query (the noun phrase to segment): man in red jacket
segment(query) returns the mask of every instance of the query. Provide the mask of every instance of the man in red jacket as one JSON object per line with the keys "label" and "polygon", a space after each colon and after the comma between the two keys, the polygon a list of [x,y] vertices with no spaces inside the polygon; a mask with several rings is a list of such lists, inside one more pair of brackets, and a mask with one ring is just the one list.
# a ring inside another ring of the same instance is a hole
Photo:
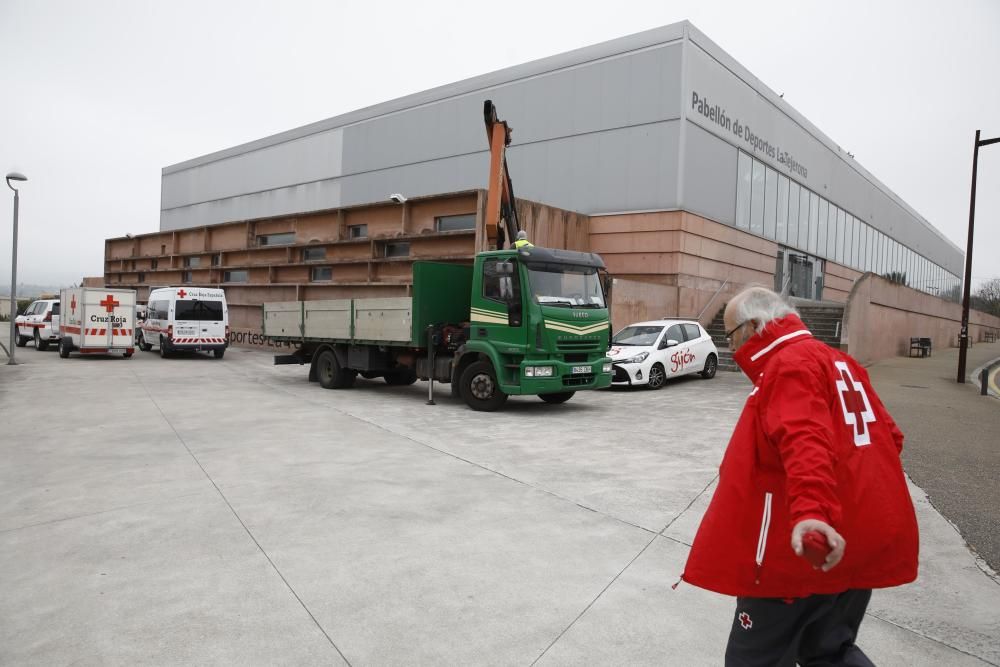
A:
{"label": "man in red jacket", "polygon": [[[903,436],[872,388],[866,371],[852,358],[813,338],[792,307],[771,290],[753,287],[732,298],[723,313],[735,361],[754,384],[721,463],[718,486],[692,546],[682,579],[696,586],[738,597],[726,655],[726,665],[872,665],[854,641],[873,589],[911,583],[917,576],[918,535],[915,514],[900,461]],[[804,558],[803,537],[815,530],[831,549],[819,568]]]}

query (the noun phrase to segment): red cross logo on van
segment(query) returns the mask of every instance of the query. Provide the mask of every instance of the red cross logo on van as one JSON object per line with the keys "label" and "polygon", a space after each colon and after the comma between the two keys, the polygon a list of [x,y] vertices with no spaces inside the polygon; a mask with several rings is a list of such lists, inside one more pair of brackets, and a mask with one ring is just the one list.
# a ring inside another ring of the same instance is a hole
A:
{"label": "red cross logo on van", "polygon": [[186,297],[188,293],[182,288],[177,293],[178,297],[182,299]]}
{"label": "red cross logo on van", "polygon": [[120,302],[114,299],[112,295],[108,294],[105,300],[98,302],[105,307],[107,312],[110,313],[114,312],[114,307],[120,305]]}
{"label": "red cross logo on van", "polygon": [[74,294],[71,299],[71,313],[75,314],[75,310],[76,304],[75,294]]}

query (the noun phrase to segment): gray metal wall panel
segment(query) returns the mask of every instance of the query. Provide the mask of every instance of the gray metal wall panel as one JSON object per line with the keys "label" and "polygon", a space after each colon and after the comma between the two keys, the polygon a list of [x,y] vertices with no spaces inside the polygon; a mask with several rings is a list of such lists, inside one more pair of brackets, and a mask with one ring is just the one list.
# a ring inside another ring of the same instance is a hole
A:
{"label": "gray metal wall panel", "polygon": [[737,178],[737,149],[692,123],[687,123],[685,158],[685,184],[681,207],[688,211],[728,225],[734,225]]}

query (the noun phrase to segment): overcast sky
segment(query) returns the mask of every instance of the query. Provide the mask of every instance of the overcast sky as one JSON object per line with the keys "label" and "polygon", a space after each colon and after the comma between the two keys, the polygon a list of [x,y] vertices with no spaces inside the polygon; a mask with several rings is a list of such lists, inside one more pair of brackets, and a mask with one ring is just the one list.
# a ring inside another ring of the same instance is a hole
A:
{"label": "overcast sky", "polygon": [[[227,0],[142,1],[0,0],[0,172],[22,171],[30,180],[21,187],[18,283],[66,284],[103,272],[103,239],[159,230],[160,170],[165,166],[407,94],[687,18],[815,124],[960,247],[966,246],[974,130],[1000,137],[1000,3],[996,0],[791,1],[527,2],[328,2]],[[1000,276],[1000,144],[981,149],[973,282]],[[0,187],[0,285],[10,283],[12,192]]]}

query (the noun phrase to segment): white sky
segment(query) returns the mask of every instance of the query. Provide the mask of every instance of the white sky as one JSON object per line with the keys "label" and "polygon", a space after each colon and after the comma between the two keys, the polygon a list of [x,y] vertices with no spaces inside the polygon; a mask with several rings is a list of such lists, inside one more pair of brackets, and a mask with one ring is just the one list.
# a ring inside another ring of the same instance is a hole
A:
{"label": "white sky", "polygon": [[[687,18],[815,124],[960,247],[966,246],[974,130],[1000,137],[1000,3],[995,0],[853,0],[593,2],[589,0],[539,2],[332,2],[227,0],[154,2],[139,0],[0,0],[0,176],[15,169],[31,179],[21,187],[18,283],[67,284],[87,275],[103,275],[103,239],[158,230],[161,167],[322,119],[443,84]],[[973,283],[1000,275],[1000,143],[980,150]],[[10,283],[12,192],[0,186],[0,286]]]}

